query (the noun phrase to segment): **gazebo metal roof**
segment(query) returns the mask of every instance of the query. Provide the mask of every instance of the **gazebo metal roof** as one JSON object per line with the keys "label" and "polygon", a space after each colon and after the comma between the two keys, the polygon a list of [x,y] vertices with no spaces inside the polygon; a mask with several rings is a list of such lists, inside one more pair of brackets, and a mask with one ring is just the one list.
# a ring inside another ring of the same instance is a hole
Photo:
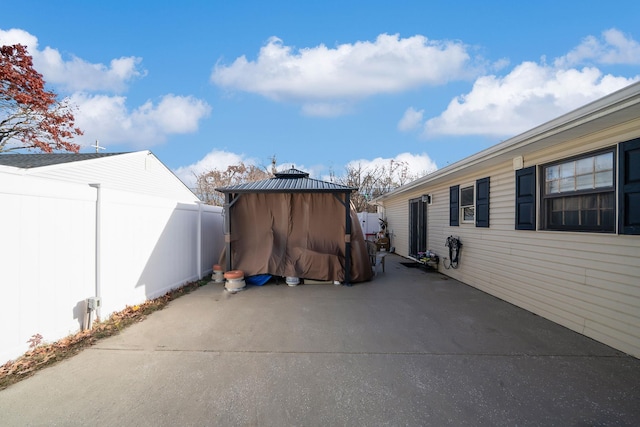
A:
{"label": "gazebo metal roof", "polygon": [[290,169],[276,173],[274,177],[269,179],[225,187],[216,188],[217,191],[224,193],[277,193],[300,192],[348,193],[358,190],[357,188],[310,178],[308,173],[291,167]]}

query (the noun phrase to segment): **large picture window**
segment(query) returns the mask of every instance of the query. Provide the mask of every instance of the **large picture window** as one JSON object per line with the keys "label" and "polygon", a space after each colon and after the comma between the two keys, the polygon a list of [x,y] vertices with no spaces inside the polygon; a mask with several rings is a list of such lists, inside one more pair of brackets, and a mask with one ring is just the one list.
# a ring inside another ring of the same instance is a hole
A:
{"label": "large picture window", "polygon": [[542,192],[543,228],[551,230],[615,232],[616,215],[615,182],[615,149],[610,149],[575,158],[567,159],[551,164],[542,167]]}

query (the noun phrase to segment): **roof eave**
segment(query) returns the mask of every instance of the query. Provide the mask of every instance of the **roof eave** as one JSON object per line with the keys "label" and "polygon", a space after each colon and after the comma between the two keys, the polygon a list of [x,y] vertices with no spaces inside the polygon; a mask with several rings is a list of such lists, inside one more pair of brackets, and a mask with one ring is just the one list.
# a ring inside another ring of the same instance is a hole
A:
{"label": "roof eave", "polygon": [[[494,159],[525,148],[545,140],[550,140],[552,137],[576,128],[586,123],[612,115],[623,110],[640,106],[640,81],[611,94],[513,137],[416,180],[370,201],[369,204],[376,205],[388,198],[410,191],[427,183],[438,181],[475,165],[487,163]],[[618,124],[617,120],[612,125]]]}
{"label": "roof eave", "polygon": [[280,193],[351,193],[358,190],[357,188],[335,189],[245,189],[223,188],[217,188],[214,190],[223,193],[234,193],[238,194],[255,193],[266,194],[271,193],[275,194]]}

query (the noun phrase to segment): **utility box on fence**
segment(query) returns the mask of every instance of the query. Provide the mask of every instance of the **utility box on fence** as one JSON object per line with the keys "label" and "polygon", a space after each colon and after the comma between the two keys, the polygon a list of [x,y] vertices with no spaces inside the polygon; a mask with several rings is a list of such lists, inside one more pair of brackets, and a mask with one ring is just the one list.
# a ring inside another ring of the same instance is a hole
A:
{"label": "utility box on fence", "polygon": [[86,299],[86,311],[84,320],[83,325],[83,329],[88,330],[86,329],[91,329],[92,325],[96,318],[96,311],[101,305],[101,299],[98,297],[91,297]]}

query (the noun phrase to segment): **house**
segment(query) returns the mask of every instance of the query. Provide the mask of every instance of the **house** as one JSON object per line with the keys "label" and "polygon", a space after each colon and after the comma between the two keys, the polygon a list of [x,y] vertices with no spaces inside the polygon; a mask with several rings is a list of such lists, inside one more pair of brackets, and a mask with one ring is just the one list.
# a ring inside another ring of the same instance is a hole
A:
{"label": "house", "polygon": [[215,189],[225,194],[225,216],[226,268],[242,270],[246,276],[264,274],[324,281],[341,282],[348,284],[369,280],[373,275],[369,256],[360,224],[350,202],[350,195],[356,188],[309,178],[308,173],[293,168],[275,174],[274,178]]}
{"label": "house", "polygon": [[[447,275],[631,355],[640,357],[640,82],[623,89],[387,193],[373,201],[387,220],[395,252],[405,257],[417,258],[419,253],[430,249],[440,257],[439,270]],[[457,252],[455,245],[447,246],[450,237],[463,244]]]}
{"label": "house", "polygon": [[0,293],[0,363],[23,353],[28,348],[27,339],[39,333],[45,341],[51,342],[84,328],[89,310],[87,299],[98,306],[90,314],[103,318],[114,312],[159,296],[187,282],[200,278],[211,270],[222,249],[222,209],[202,205],[197,197],[150,151],[126,153],[54,154],[0,154],[0,221],[3,225],[3,236],[0,240]]}

